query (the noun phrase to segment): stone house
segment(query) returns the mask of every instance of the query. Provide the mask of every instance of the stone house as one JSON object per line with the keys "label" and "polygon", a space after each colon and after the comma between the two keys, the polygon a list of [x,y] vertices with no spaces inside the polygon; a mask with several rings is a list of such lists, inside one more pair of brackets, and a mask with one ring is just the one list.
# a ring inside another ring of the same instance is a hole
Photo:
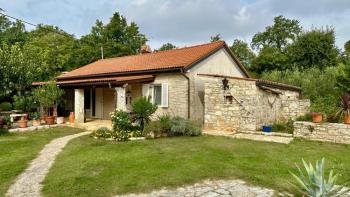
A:
{"label": "stone house", "polygon": [[[300,88],[272,82],[267,85],[259,80],[252,79],[244,67],[223,40],[211,43],[159,52],[151,52],[149,47],[141,49],[142,54],[98,60],[92,63],[61,75],[56,78],[57,85],[66,91],[65,98],[67,102],[65,106],[65,111],[75,111],[76,122],[84,122],[84,118],[109,119],[111,113],[115,108],[128,111],[131,103],[135,98],[142,96],[149,96],[152,102],[158,105],[157,115],[167,114],[197,120],[204,124],[208,128],[215,129],[236,130],[239,121],[251,121],[257,127],[263,122],[270,122],[282,118],[292,118],[307,111],[307,104],[299,100]],[[244,113],[240,112],[243,108],[237,106],[237,102],[241,102],[241,98],[245,100],[243,106],[261,118],[253,117],[254,121],[246,119]],[[282,110],[275,116],[270,115],[271,108],[269,100],[271,94],[278,98],[273,107],[275,111]],[[230,89],[222,91],[222,79],[228,80]],[[253,129],[253,125],[249,125],[249,129]],[[232,97],[228,97],[228,92]]]}

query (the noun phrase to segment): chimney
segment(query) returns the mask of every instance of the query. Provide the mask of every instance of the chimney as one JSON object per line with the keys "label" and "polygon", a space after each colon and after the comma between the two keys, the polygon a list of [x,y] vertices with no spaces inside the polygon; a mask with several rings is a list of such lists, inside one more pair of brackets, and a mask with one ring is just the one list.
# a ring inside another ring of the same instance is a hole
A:
{"label": "chimney", "polygon": [[152,53],[152,50],[149,45],[145,44],[141,47],[141,54]]}

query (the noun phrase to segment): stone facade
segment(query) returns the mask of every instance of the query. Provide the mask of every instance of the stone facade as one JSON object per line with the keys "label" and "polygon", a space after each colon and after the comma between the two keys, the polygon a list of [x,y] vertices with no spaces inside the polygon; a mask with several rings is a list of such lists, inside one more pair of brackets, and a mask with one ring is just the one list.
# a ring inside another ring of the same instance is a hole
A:
{"label": "stone facade", "polygon": [[318,123],[306,122],[296,121],[298,122],[294,122],[294,137],[303,138],[310,140],[329,142],[346,144],[350,144],[350,125],[343,124],[337,123]]}
{"label": "stone facade", "polygon": [[[224,78],[218,77],[202,76],[205,83],[204,88],[205,118],[205,129],[212,130],[220,130],[238,132],[244,132],[255,131],[261,129],[262,125],[284,120],[293,119],[308,112],[310,103],[309,100],[299,100],[299,91],[295,91],[273,88],[274,93],[264,90],[263,90],[257,86],[255,80],[245,79],[228,78],[229,89],[224,91],[222,79]],[[275,93],[279,91],[279,95]]]}
{"label": "stone facade", "polygon": [[151,84],[158,84],[167,83],[168,85],[168,107],[158,107],[157,111],[155,112],[156,116],[167,114],[171,116],[179,116],[185,118],[189,117],[188,116],[188,84],[187,80],[182,74],[178,73],[170,73],[166,74],[162,74],[156,75],[154,82]]}
{"label": "stone facade", "polygon": [[83,123],[85,118],[84,105],[84,89],[75,89],[74,94],[74,100],[75,100],[74,104],[75,116],[75,122],[79,123]]}

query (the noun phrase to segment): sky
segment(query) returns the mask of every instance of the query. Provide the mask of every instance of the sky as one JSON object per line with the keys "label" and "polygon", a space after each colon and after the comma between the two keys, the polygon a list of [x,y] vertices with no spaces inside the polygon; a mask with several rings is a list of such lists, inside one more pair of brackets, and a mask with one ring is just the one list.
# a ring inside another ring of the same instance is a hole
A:
{"label": "sky", "polygon": [[137,22],[141,32],[146,35],[149,40],[148,44],[153,48],[159,48],[162,44],[170,42],[179,47],[208,42],[211,36],[219,34],[230,46],[234,39],[241,39],[249,43],[253,35],[258,32],[264,31],[265,27],[272,24],[275,16],[282,15],[288,18],[299,20],[305,30],[330,26],[335,28],[337,47],[342,48],[345,42],[350,40],[350,0],[0,0],[0,8],[4,9],[6,14],[23,19],[29,22],[37,24],[48,24],[57,26],[78,38],[83,35],[89,33],[96,20],[99,19],[107,23],[114,12],[119,12],[130,21]]}

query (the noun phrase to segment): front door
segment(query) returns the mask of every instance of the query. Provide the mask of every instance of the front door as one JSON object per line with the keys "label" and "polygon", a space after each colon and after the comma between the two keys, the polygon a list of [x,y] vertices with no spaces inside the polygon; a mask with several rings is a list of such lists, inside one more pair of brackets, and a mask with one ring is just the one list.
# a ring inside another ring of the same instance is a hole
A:
{"label": "front door", "polygon": [[110,88],[104,88],[103,91],[103,119],[109,120],[110,118],[110,113],[113,112],[116,106],[115,105],[115,90]]}

